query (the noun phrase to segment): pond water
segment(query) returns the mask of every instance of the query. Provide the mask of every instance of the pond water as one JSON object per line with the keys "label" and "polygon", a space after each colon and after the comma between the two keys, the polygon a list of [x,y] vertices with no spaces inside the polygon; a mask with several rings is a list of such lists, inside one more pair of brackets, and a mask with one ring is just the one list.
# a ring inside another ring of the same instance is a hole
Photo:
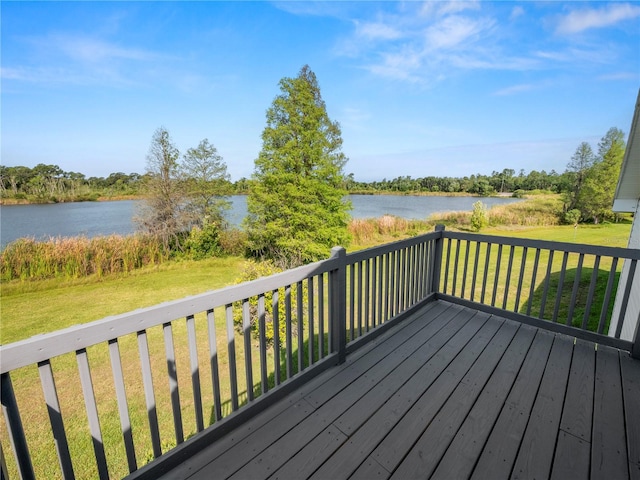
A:
{"label": "pond water", "polygon": [[[39,240],[59,236],[85,236],[90,237],[113,234],[127,235],[135,232],[136,226],[133,220],[140,201],[126,200],[122,201],[65,203],[38,205],[20,205],[0,206],[0,243],[3,247],[13,240],[23,237],[33,237]],[[408,219],[425,219],[434,213],[452,211],[470,211],[477,197],[414,196],[400,195],[349,195],[353,208],[351,214],[353,218],[373,218],[388,214]],[[235,226],[240,226],[247,212],[246,196],[237,195],[230,197],[232,207],[227,216],[230,223]],[[511,198],[497,197],[489,197],[480,199],[488,206],[511,203],[520,200]]]}

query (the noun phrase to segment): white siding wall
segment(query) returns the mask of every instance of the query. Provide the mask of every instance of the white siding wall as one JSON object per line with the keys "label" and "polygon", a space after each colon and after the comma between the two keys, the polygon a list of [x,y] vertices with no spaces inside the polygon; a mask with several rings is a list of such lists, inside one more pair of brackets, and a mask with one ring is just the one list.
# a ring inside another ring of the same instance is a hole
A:
{"label": "white siding wall", "polygon": [[[631,292],[621,333],[621,339],[632,341],[636,328],[640,313],[640,265],[638,265],[635,272],[633,286],[634,290]],[[620,284],[617,291],[613,312],[612,319],[609,330],[609,336],[614,336],[617,325],[617,318],[621,309],[621,303],[625,288],[629,269],[629,264],[625,260],[620,279]],[[635,209],[635,213],[628,245],[628,248],[640,249],[640,200],[638,200]]]}

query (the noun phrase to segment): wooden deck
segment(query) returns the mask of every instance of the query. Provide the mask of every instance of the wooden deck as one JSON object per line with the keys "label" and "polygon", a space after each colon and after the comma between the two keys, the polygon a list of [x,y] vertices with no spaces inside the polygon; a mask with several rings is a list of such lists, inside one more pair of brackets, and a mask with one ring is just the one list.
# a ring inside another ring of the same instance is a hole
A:
{"label": "wooden deck", "polygon": [[437,300],[348,357],[345,364],[328,370],[165,475],[165,479],[255,478],[288,479],[467,478],[490,479],[511,478],[640,478],[640,363],[624,352],[586,342]]}

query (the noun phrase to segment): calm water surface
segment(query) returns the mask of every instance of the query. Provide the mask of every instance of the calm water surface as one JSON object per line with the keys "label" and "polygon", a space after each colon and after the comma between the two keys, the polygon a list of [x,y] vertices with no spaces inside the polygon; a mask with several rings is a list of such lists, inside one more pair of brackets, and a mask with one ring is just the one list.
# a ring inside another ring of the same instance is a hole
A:
{"label": "calm water surface", "polygon": [[[76,236],[83,235],[89,237],[113,234],[127,235],[135,232],[136,226],[133,220],[139,201],[127,200],[126,201],[66,203],[41,205],[22,205],[0,206],[0,244],[3,246],[20,237],[33,237],[40,240],[58,236]],[[471,210],[478,197],[405,196],[401,195],[351,195],[350,199],[353,205],[352,218],[371,218],[389,214],[408,219],[424,219],[436,212]],[[245,196],[231,196],[232,207],[227,216],[232,225],[240,225],[247,212]],[[488,197],[480,199],[488,206],[511,203],[520,200],[511,198]]]}

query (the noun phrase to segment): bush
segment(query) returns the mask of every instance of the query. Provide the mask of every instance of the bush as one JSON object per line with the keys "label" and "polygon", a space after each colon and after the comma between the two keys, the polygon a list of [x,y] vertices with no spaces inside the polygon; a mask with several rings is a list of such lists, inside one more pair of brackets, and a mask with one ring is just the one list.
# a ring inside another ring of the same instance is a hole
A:
{"label": "bush", "polygon": [[220,232],[219,242],[223,253],[228,255],[237,256],[241,256],[245,254],[247,246],[247,236],[245,232],[239,229],[227,229]]}
{"label": "bush", "polygon": [[473,211],[471,215],[470,224],[473,231],[479,232],[480,230],[488,225],[487,207],[480,201],[478,201],[473,204]]}
{"label": "bush", "polygon": [[211,257],[218,256],[222,253],[220,242],[220,232],[217,224],[212,222],[204,225],[202,228],[193,226],[185,243],[185,252],[191,257],[196,260],[200,260]]}
{"label": "bush", "polygon": [[577,226],[580,220],[581,216],[581,211],[577,209],[573,209],[566,212],[563,219],[565,224]]}

